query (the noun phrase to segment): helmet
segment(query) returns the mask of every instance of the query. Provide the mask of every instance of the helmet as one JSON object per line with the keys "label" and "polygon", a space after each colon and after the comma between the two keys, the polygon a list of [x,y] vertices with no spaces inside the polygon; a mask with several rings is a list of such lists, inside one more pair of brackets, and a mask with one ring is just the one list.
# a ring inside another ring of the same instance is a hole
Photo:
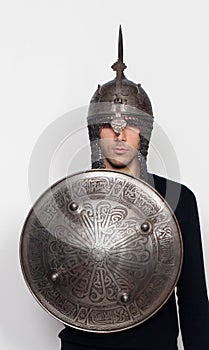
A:
{"label": "helmet", "polygon": [[123,42],[121,25],[119,29],[118,50],[118,60],[112,65],[112,69],[116,72],[116,76],[114,80],[108,82],[102,85],[99,85],[90,102],[87,119],[88,123],[89,136],[91,145],[92,168],[103,168],[101,156],[101,151],[99,145],[99,136],[101,128],[105,126],[110,126],[116,134],[119,134],[127,125],[139,127],[140,131],[140,145],[139,156],[141,173],[141,177],[144,178],[147,172],[146,161],[150,137],[153,126],[153,114],[150,99],[140,84],[136,84],[125,77],[124,72],[126,66],[123,61]]}

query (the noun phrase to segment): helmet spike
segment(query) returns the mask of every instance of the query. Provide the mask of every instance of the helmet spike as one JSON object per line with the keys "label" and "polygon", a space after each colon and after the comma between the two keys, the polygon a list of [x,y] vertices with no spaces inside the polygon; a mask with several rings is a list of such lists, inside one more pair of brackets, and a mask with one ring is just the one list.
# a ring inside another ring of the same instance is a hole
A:
{"label": "helmet spike", "polygon": [[119,32],[118,45],[118,61],[124,62],[123,61],[123,42],[122,29],[120,24],[119,28]]}
{"label": "helmet spike", "polygon": [[116,97],[115,102],[119,102],[122,103],[121,94],[122,80],[124,77],[124,76],[123,72],[126,67],[126,66],[123,61],[123,41],[121,24],[119,28],[118,47],[118,58],[117,62],[114,63],[111,68],[115,71],[116,71]]}
{"label": "helmet spike", "polygon": [[117,62],[114,63],[111,68],[115,71],[116,71],[116,77],[122,78],[121,77],[123,76],[123,71],[127,68],[123,61],[123,40],[121,24],[119,28],[118,46],[118,58]]}

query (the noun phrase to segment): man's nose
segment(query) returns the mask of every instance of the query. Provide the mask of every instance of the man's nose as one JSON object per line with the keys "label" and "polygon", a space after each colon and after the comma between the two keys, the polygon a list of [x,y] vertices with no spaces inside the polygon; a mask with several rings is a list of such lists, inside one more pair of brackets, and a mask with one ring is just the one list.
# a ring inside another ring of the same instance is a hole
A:
{"label": "man's nose", "polygon": [[120,141],[126,141],[126,135],[125,130],[122,130],[121,132],[117,134],[116,132],[115,135],[115,140]]}

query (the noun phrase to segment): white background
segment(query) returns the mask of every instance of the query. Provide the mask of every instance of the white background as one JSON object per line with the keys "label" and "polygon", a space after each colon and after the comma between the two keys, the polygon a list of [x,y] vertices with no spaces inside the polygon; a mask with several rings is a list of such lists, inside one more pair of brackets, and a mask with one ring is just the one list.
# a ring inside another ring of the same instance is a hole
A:
{"label": "white background", "polygon": [[[0,89],[1,145],[0,149],[1,181],[1,234],[0,257],[1,261],[0,316],[0,348],[10,350],[59,350],[59,341],[57,335],[62,325],[46,313],[33,299],[24,283],[20,269],[18,253],[19,238],[24,220],[35,199],[49,183],[65,175],[55,171],[61,143],[52,146],[48,137],[43,138],[43,133],[56,136],[56,128],[52,130],[51,125],[61,116],[70,111],[85,108],[98,84],[115,78],[110,66],[116,61],[118,26],[122,23],[124,38],[124,58],[127,65],[126,76],[131,80],[141,83],[152,100],[155,117],[167,137],[164,147],[164,152],[170,140],[176,152],[180,171],[180,175],[167,169],[167,165],[163,163],[159,168],[155,161],[150,163],[151,170],[182,182],[192,189],[196,195],[200,213],[206,270],[209,278],[209,243],[208,232],[209,226],[208,203],[209,192],[207,183],[209,176],[208,153],[209,146],[208,125],[208,84],[209,72],[208,68],[209,56],[208,44],[209,22],[209,1],[167,0],[126,1],[36,0],[0,0]],[[58,147],[47,175],[45,169],[46,163],[44,149]],[[68,125],[73,130],[77,125],[73,116]],[[80,149],[85,136],[80,137],[79,133]],[[70,160],[69,171],[74,170]],[[40,164],[37,156],[37,151],[40,155]],[[69,158],[73,153],[69,148]]]}

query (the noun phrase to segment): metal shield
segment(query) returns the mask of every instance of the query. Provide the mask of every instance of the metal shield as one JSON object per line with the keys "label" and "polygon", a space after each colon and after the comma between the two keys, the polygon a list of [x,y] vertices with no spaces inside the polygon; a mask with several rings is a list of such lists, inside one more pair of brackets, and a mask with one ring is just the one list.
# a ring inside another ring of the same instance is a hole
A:
{"label": "metal shield", "polygon": [[180,231],[177,221],[171,209],[162,197],[150,186],[141,180],[119,172],[104,170],[93,170],[76,174],[63,179],[45,192],[38,200],[28,215],[21,235],[20,256],[22,269],[27,285],[34,296],[44,309],[56,318],[67,325],[86,331],[99,332],[114,332],[124,330],[137,325],[143,322],[157,312],[170,296],[177,282],[181,267],[182,259],[182,243]]}

